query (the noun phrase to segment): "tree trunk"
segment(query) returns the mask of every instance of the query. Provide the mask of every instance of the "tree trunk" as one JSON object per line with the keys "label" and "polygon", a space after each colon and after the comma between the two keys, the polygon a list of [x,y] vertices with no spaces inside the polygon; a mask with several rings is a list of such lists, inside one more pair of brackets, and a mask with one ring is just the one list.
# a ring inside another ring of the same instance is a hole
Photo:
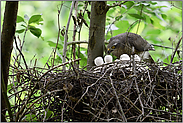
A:
{"label": "tree trunk", "polygon": [[88,69],[92,66],[94,66],[94,62],[93,62],[95,58],[99,56],[103,57],[104,47],[105,30],[106,13],[107,12],[106,7],[107,2],[105,1],[94,1],[93,3],[92,1],[91,9],[90,26],[89,32],[89,36],[88,51],[88,58],[87,62],[89,66]]}
{"label": "tree trunk", "polygon": [[[2,52],[1,61],[1,69],[3,74],[3,78],[1,79],[4,79],[5,87],[7,91],[8,78],[9,74],[9,67],[11,54],[13,47],[13,40],[15,32],[16,27],[16,23],[18,7],[18,1],[14,2],[6,2],[4,17],[3,26],[1,37],[1,54]],[[4,118],[5,112],[2,111],[2,110],[6,108],[6,106],[3,95],[2,94],[1,96],[1,121],[6,121],[5,116]],[[2,93],[2,91],[1,89],[1,95]]]}

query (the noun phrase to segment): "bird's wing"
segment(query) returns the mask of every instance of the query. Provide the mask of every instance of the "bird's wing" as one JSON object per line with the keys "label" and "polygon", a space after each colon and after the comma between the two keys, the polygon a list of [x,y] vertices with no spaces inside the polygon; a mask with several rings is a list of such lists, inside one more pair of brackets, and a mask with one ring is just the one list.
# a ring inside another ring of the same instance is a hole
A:
{"label": "bird's wing", "polygon": [[150,47],[150,44],[144,39],[139,35],[133,33],[129,33],[128,36],[128,41],[130,44],[130,45],[135,47],[135,49],[141,52],[143,51],[147,51],[149,49],[146,47]]}

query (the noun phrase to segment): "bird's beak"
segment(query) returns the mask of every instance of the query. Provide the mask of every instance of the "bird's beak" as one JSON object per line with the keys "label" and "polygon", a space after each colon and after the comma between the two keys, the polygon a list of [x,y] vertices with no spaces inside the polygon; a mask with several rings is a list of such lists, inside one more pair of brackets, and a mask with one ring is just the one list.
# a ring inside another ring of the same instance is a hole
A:
{"label": "bird's beak", "polygon": [[112,50],[111,51],[109,47],[107,50],[107,54],[109,54],[113,51]]}
{"label": "bird's beak", "polygon": [[154,46],[152,44],[151,47],[148,49],[151,50],[155,51]]}

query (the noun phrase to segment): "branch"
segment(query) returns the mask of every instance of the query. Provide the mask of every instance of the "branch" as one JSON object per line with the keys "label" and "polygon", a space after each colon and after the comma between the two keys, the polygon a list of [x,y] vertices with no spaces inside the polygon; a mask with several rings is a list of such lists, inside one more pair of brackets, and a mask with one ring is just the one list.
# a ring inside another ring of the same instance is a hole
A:
{"label": "branch", "polygon": [[16,41],[16,37],[14,35],[15,44],[17,49],[21,55],[23,59],[25,66],[27,70],[29,76],[29,74],[28,67],[26,63],[26,61],[23,54],[20,49],[19,49]]}
{"label": "branch", "polygon": [[22,114],[20,118],[19,119],[19,123],[23,117],[28,110],[38,101],[44,97],[51,94],[51,93],[60,92],[58,91],[63,91],[63,89],[59,89],[61,90],[56,90],[49,92],[48,92],[45,94],[41,96],[37,99],[28,107],[27,108]]}
{"label": "branch", "polygon": [[82,41],[72,41],[67,43],[67,45],[79,44],[84,43],[88,43],[88,41],[84,40]]}
{"label": "branch", "polygon": [[61,66],[63,66],[72,62],[74,62],[82,59],[80,58],[75,60],[74,60],[63,63],[52,68],[45,72],[38,80],[39,81],[40,81],[42,77],[46,75],[46,74],[52,70]]}
{"label": "branch", "polygon": [[[115,3],[112,5],[108,5],[106,9],[109,10],[109,9],[114,7],[119,6],[121,7],[121,5],[129,1],[125,1],[121,3]],[[118,2],[119,2],[119,1],[118,0]]]}
{"label": "branch", "polygon": [[[72,12],[74,5],[75,1],[72,1],[72,3],[69,16],[66,28],[66,31],[64,37],[64,41],[63,54],[63,62],[61,63],[65,63],[66,59],[66,54],[67,46],[68,34],[67,36],[68,32],[69,26],[72,13]],[[63,70],[67,69],[66,68],[65,64],[63,67]]]}
{"label": "branch", "polygon": [[95,83],[94,83],[89,86],[88,85],[84,93],[77,102],[74,106],[73,108],[73,110],[76,106],[86,94],[88,92],[89,88],[90,88],[98,83],[98,81],[102,79],[108,71],[114,67],[116,66],[114,66],[112,67],[107,69],[103,75],[98,79],[97,79]]}
{"label": "branch", "polygon": [[114,94],[115,94],[117,102],[119,106],[120,110],[122,114],[122,116],[123,122],[127,122],[127,120],[123,111],[122,107],[120,103],[119,98],[114,87],[113,82],[110,76],[109,79],[110,79],[113,90]]}
{"label": "branch", "polygon": [[172,63],[176,52],[177,52],[179,46],[182,39],[182,37],[181,37],[177,44],[177,45],[174,52],[171,57],[171,63]]}
{"label": "branch", "polygon": [[62,3],[59,10],[58,11],[58,26],[59,30],[58,31],[57,42],[55,47],[53,60],[52,67],[54,66],[54,61],[56,53],[57,46],[59,41],[60,35],[60,30],[61,32],[60,25],[60,19],[59,21],[60,16],[59,18],[60,15],[63,4],[64,3]]}
{"label": "branch", "polygon": [[[151,45],[164,48],[171,49],[175,49],[170,47],[169,47],[156,44],[151,44]],[[182,52],[182,50],[178,50],[178,49],[176,50]]]}

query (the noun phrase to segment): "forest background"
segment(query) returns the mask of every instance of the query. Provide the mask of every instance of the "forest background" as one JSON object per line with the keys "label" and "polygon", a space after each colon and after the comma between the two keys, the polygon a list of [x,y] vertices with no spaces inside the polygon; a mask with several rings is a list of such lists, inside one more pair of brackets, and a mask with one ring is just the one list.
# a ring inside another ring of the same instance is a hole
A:
{"label": "forest background", "polygon": [[[130,1],[121,6],[117,6],[112,8],[107,12],[106,25],[106,33],[110,26],[111,31],[112,29],[112,35],[108,32],[106,35],[106,41],[108,41],[111,37],[116,35],[127,31],[129,27],[131,27],[130,32],[136,33],[140,35],[150,43],[167,47],[174,48],[176,47],[176,45],[182,34],[182,1],[162,1],[142,2],[138,2]],[[58,34],[58,12],[59,6],[64,2],[57,1],[20,1],[19,3],[18,16],[24,18],[24,22],[29,22],[25,18],[29,18],[34,15],[43,15],[40,17],[44,20],[39,25],[35,25],[35,27],[40,29],[42,33],[39,38],[38,38],[28,31],[25,36],[25,43],[22,51],[24,55],[27,62],[28,66],[33,66],[30,61],[34,64],[33,60],[37,59],[37,65],[42,68],[52,53],[53,49],[56,45]],[[156,51],[151,51],[152,57],[157,61],[159,60],[167,63],[170,62],[170,58],[174,50],[172,49],[162,47],[154,46]],[[60,15],[60,25],[61,29],[64,29],[67,23],[70,9],[71,1],[68,1],[63,4]],[[80,58],[82,59],[80,65],[81,67],[86,66],[87,62],[87,43],[81,44],[81,49]],[[56,63],[62,63],[63,43],[64,37],[60,35],[60,39],[58,47],[56,59]],[[89,32],[89,28],[83,24],[81,31],[80,37],[80,41],[88,41]],[[73,34],[74,22],[75,21],[71,20],[69,28],[68,37],[68,42],[73,41]],[[5,6],[5,1],[1,1],[1,28],[3,23],[3,18]],[[140,16],[136,16],[141,12],[139,12],[141,8],[139,3],[145,5],[143,9],[145,14],[143,15],[144,19]],[[84,10],[84,2],[79,1],[78,4],[78,12]],[[89,19],[87,13],[83,17],[89,26]],[[23,22],[19,22],[21,23],[17,23],[17,30],[21,30]],[[25,33],[23,32],[21,33],[15,33],[22,40]],[[142,19],[139,26],[137,22],[134,25],[133,23],[139,19]],[[112,1],[108,1],[107,4],[112,5],[116,3]],[[68,50],[67,53],[70,59],[71,50]],[[175,60],[180,59],[180,56],[176,55]],[[78,41],[78,33],[76,33],[76,41]],[[90,10],[92,6],[88,6],[88,10]],[[71,45],[69,45],[67,49],[71,49]],[[15,50],[13,50],[13,54],[17,54]],[[73,15],[75,13],[73,10]],[[138,32],[136,31],[138,27]]]}

